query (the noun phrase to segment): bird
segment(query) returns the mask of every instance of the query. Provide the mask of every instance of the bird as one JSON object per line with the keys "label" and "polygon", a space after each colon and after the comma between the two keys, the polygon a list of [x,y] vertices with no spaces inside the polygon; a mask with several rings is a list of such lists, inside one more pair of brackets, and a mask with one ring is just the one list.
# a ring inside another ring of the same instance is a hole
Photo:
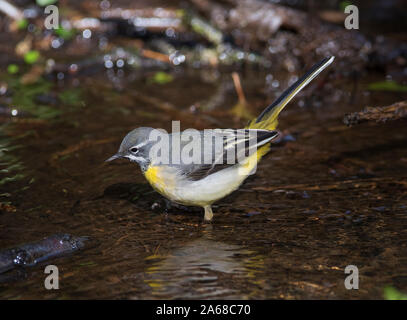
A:
{"label": "bird", "polygon": [[[167,134],[163,131],[149,127],[139,127],[129,132],[123,139],[117,153],[106,160],[107,162],[121,158],[125,158],[139,165],[144,176],[154,189],[172,202],[188,206],[198,206],[204,208],[204,222],[210,222],[213,218],[212,204],[223,198],[239,188],[246,178],[255,172],[258,163],[270,150],[271,141],[279,135],[277,129],[279,115],[284,108],[295,96],[300,91],[328,66],[334,61],[335,56],[330,56],[317,63],[293,84],[282,93],[275,101],[264,109],[259,116],[250,121],[246,127],[241,129],[188,130]],[[191,161],[191,157],[179,157],[183,149],[191,150],[191,140],[195,143],[192,147],[196,147],[196,161]],[[239,161],[227,161],[230,154],[239,158]],[[158,141],[161,141],[160,152],[156,152]],[[188,133],[189,140],[179,138]],[[216,146],[216,141],[221,141],[220,148]]]}

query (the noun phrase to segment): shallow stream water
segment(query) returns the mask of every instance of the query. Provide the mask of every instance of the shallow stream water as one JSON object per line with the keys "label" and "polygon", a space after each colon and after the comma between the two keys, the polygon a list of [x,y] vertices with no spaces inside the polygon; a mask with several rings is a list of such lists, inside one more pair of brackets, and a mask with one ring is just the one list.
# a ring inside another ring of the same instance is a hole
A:
{"label": "shallow stream water", "polygon": [[[182,128],[244,127],[246,120],[236,118],[229,112],[237,101],[229,71],[183,70],[173,73],[174,80],[166,85],[146,82],[150,74],[146,71],[111,71],[54,82],[53,90],[72,88],[81,92],[81,102],[53,121],[25,121],[23,117],[8,126],[6,136],[17,148],[11,152],[24,166],[24,179],[6,185],[16,211],[0,213],[1,247],[5,248],[32,241],[60,232],[91,238],[86,249],[31,268],[16,270],[1,277],[0,294],[1,299],[56,298],[131,298],[206,299],[333,298],[382,298],[385,285],[395,285],[402,290],[407,290],[407,129],[404,121],[381,124],[366,124],[347,128],[342,121],[345,112],[361,110],[364,105],[387,105],[406,98],[406,94],[367,92],[365,84],[378,79],[376,74],[365,74],[352,98],[352,87],[345,80],[331,78],[327,71],[282,112],[279,129],[291,137],[288,142],[274,145],[271,152],[259,165],[256,173],[237,191],[214,205],[214,223],[204,225],[202,209],[171,207],[149,186],[135,164],[125,161],[109,164],[103,162],[116,151],[124,135],[135,127],[146,126],[171,129],[171,120],[180,120]],[[287,86],[291,77],[283,73],[273,73],[274,86],[266,83],[267,73],[254,69],[247,69],[240,73],[250,112],[256,115]],[[44,266],[51,263],[59,266],[60,290],[49,291],[44,288]],[[357,265],[360,273],[359,290],[346,290],[344,286],[346,265]],[[229,87],[221,107],[212,110],[203,108],[222,83]]]}

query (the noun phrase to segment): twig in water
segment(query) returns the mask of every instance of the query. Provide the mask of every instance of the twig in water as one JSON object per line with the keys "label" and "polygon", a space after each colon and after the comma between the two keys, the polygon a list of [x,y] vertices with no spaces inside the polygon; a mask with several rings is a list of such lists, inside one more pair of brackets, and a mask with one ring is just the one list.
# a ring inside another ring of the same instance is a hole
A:
{"label": "twig in water", "polygon": [[239,101],[233,108],[230,112],[235,115],[238,119],[242,119],[249,120],[253,119],[254,117],[250,112],[248,106],[247,101],[244,94],[238,73],[234,72],[232,74],[232,78],[234,83],[235,89],[237,93]]}
{"label": "twig in water", "polygon": [[143,49],[141,53],[143,56],[148,58],[168,63],[170,62],[170,60],[169,56],[161,53],[146,49]]}
{"label": "twig in water", "polygon": [[240,78],[237,72],[233,72],[232,74],[232,78],[234,83],[235,89],[237,93],[239,100],[240,103],[243,104],[247,104],[247,100],[246,99],[241,85]]}
{"label": "twig in water", "polygon": [[397,120],[403,118],[407,118],[407,101],[400,101],[389,106],[381,107],[367,107],[360,112],[351,113],[345,115],[344,119],[344,123],[349,126],[369,121],[381,122],[385,122],[391,120]]}

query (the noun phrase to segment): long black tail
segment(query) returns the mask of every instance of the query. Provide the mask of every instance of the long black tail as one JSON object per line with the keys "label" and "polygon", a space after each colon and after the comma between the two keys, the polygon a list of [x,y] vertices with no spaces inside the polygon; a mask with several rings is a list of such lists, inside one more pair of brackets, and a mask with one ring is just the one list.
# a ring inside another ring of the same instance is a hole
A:
{"label": "long black tail", "polygon": [[270,130],[274,130],[277,126],[277,120],[278,116],[285,106],[293,99],[296,94],[300,91],[309,83],[321,72],[328,66],[332,63],[335,57],[331,56],[324,59],[318,63],[314,65],[311,69],[292,85],[281,94],[272,104],[265,108],[263,112],[255,119],[248,125],[248,128],[265,129]]}

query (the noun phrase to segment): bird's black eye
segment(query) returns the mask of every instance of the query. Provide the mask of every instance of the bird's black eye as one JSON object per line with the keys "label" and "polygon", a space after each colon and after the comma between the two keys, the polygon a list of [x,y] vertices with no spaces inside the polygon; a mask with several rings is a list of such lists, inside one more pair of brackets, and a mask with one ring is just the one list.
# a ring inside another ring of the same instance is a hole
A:
{"label": "bird's black eye", "polygon": [[134,147],[130,148],[130,151],[133,153],[137,153],[138,152],[138,148]]}

